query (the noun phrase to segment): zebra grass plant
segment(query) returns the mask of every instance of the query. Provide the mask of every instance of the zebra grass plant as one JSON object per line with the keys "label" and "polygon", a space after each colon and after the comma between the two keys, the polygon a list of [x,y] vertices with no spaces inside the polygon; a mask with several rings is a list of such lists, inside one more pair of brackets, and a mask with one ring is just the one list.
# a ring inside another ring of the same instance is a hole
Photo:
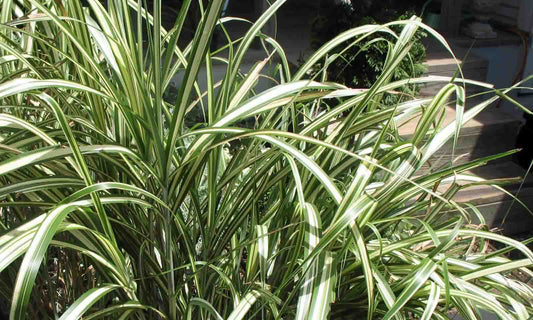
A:
{"label": "zebra grass plant", "polygon": [[[250,22],[246,34],[211,52],[211,34],[235,18],[219,18],[224,0],[213,0],[201,7],[202,17],[191,41],[184,44],[182,29],[192,9],[191,0],[183,0],[173,29],[165,30],[161,25],[161,1],[116,0],[103,5],[100,1],[3,0],[0,5],[0,229],[0,304],[10,319],[101,319],[338,319],[342,317],[376,319],[447,319],[449,312],[457,312],[465,319],[480,319],[480,310],[487,310],[503,319],[528,319],[533,312],[533,289],[515,276],[517,271],[530,276],[533,254],[523,243],[489,231],[475,208],[452,199],[459,190],[480,184],[495,184],[469,174],[469,170],[513,152],[427,170],[421,170],[448,140],[455,144],[462,125],[513,88],[495,91],[490,85],[457,78],[430,77],[391,81],[395,68],[409,53],[415,31],[423,29],[449,49],[444,39],[416,18],[379,25],[366,25],[341,33],[314,53],[297,71],[291,69],[281,45],[260,31],[285,1],[277,0],[256,22]],[[370,88],[358,89],[306,77],[310,69],[338,57],[329,51],[374,39],[381,33],[393,36],[381,76]],[[405,97],[393,106],[382,104],[382,97],[409,83],[442,82],[442,89],[432,98]],[[267,58],[246,71],[242,63],[253,41],[261,41]],[[482,87],[493,95],[465,110],[465,83]],[[416,117],[417,128],[409,138],[401,137],[397,127]],[[456,106],[456,120],[444,126],[441,119],[449,104]],[[206,113],[202,125],[185,125],[190,113]],[[173,80],[180,78],[171,104],[164,96]],[[270,89],[259,89],[257,82],[266,77],[274,82]],[[218,82],[212,70],[224,65],[224,77]],[[509,251],[522,252],[519,260],[509,260]],[[487,250],[488,244],[499,244],[498,250]],[[274,74],[264,71],[269,63]]]}

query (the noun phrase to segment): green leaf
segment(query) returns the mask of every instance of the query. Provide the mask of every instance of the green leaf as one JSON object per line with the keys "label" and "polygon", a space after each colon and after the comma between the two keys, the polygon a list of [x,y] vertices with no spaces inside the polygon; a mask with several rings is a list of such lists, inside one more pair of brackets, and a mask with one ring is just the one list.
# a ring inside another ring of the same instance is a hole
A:
{"label": "green leaf", "polygon": [[252,290],[247,293],[246,293],[237,306],[231,313],[227,319],[230,320],[239,320],[244,319],[244,318],[252,306],[261,295],[259,291],[255,290]]}
{"label": "green leaf", "polygon": [[119,286],[113,285],[108,285],[104,286],[90,289],[81,296],[64,312],[60,318],[60,320],[73,319],[81,319],[82,316],[90,307],[101,299],[110,292],[120,287]]}
{"label": "green leaf", "polygon": [[190,301],[190,305],[192,306],[196,305],[207,311],[217,320],[223,320],[223,319],[213,306],[207,301],[203,299],[199,298],[192,298]]}
{"label": "green leaf", "polygon": [[426,282],[431,275],[433,273],[437,266],[432,260],[428,259],[424,259],[417,267],[417,269],[413,271],[412,275],[409,279],[406,286],[393,304],[384,316],[383,319],[391,319],[418,291]]}
{"label": "green leaf", "polygon": [[422,316],[421,319],[426,320],[430,320],[439,302],[440,296],[440,287],[436,284],[432,282],[431,285],[430,290],[430,294],[427,302],[426,307]]}
{"label": "green leaf", "polygon": [[34,90],[52,88],[59,88],[76,90],[96,94],[102,96],[107,97],[105,94],[89,87],[69,81],[61,80],[42,80],[27,78],[23,78],[21,79],[16,79],[4,82],[5,83],[0,84],[0,99],[21,93],[29,92]]}
{"label": "green leaf", "polygon": [[309,308],[309,315],[318,319],[327,319],[330,311],[330,304],[335,300],[335,284],[336,280],[335,263],[335,258],[333,253],[329,251],[323,251],[317,260],[318,274],[313,293],[313,299]]}
{"label": "green leaf", "polygon": [[[26,314],[26,309],[35,281],[36,276],[48,247],[61,223],[70,212],[84,206],[89,206],[94,203],[89,200],[82,200],[76,202],[60,205],[49,212],[39,226],[31,241],[30,245],[25,254],[17,275],[13,295],[10,315],[10,319],[24,319]],[[124,203],[127,199],[115,198],[106,198],[101,199],[103,204],[110,203]]]}

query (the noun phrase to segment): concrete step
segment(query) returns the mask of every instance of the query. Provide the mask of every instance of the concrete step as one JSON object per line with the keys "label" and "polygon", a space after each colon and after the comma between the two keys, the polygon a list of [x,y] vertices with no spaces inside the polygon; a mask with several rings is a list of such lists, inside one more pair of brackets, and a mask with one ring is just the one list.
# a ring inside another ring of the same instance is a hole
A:
{"label": "concrete step", "polygon": [[[475,186],[462,189],[454,198],[455,202],[472,204],[481,212],[487,225],[492,228],[500,228],[502,233],[512,236],[531,231],[533,224],[533,217],[527,208],[533,209],[533,176],[526,177],[526,171],[512,161],[511,156],[491,162],[489,165],[474,169],[471,173],[488,180],[497,179],[513,180],[513,183],[504,186],[504,190],[517,196],[523,204],[515,200],[507,193],[491,186]],[[461,129],[453,160],[455,165],[514,149],[517,134],[522,121],[494,107],[489,107],[469,122]],[[423,174],[451,164],[453,141],[449,141],[431,158],[427,166],[421,168],[418,174]],[[404,137],[409,138],[415,130],[420,117],[412,119],[399,128],[400,134]],[[443,125],[447,125],[456,119],[455,107],[447,107]],[[449,186],[443,185],[439,191],[443,191]],[[527,178],[522,185],[523,178]],[[476,224],[481,221],[472,221]],[[453,210],[449,211],[458,213]]]}
{"label": "concrete step", "polygon": [[[515,148],[516,137],[522,120],[504,112],[499,109],[489,107],[464,125],[460,132],[453,157],[455,164],[464,163],[471,160],[511,150]],[[430,161],[433,167],[439,167],[443,165],[449,164],[452,159],[453,139],[451,139],[434,155]],[[406,138],[411,137],[417,126],[420,117],[416,117],[402,125],[399,129],[400,135]],[[446,113],[442,126],[452,123],[456,118],[456,112],[454,107],[446,107]]]}
{"label": "concrete step", "polygon": [[[468,203],[473,205],[480,211],[484,218],[487,225],[491,228],[496,228],[504,234],[512,236],[528,232],[530,232],[533,225],[533,214],[529,211],[533,209],[533,176],[530,174],[526,176],[526,171],[516,164],[510,161],[502,163],[491,164],[475,169],[469,172],[488,180],[512,180],[515,182],[501,187],[506,191],[490,186],[474,186],[463,189],[456,194],[454,200],[459,203]],[[474,223],[479,223],[480,221],[475,219]],[[442,191],[447,187],[442,185]]]}
{"label": "concrete step", "polygon": [[[488,67],[488,61],[476,55],[459,48],[454,50],[457,60],[456,60],[447,52],[440,48],[438,49],[430,47],[427,50],[427,55],[425,64],[427,69],[424,75],[430,76],[445,76],[452,77],[456,75],[458,68],[458,62],[461,68],[465,79],[480,81],[484,82],[486,80]],[[429,84],[421,86],[420,94],[423,96],[431,96],[436,94],[443,85],[444,84]],[[480,87],[467,85],[466,88],[469,94],[480,92],[483,90]]]}

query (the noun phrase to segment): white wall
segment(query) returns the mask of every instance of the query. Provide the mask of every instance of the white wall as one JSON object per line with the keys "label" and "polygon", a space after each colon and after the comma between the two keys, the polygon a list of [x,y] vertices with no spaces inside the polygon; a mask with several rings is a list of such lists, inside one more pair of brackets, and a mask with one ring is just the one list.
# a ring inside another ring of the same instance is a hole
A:
{"label": "white wall", "polygon": [[[513,79],[517,73],[521,63],[522,55],[522,47],[517,44],[512,46],[484,47],[476,48],[472,48],[472,53],[482,57],[489,61],[487,78],[487,82],[494,84],[498,88],[506,88],[512,85]],[[530,44],[526,67],[524,71],[524,78],[533,74],[533,46]],[[523,96],[518,97],[515,91],[511,96],[533,111],[533,95]],[[515,114],[520,115],[522,112],[509,102],[503,102],[501,106],[504,110]],[[529,81],[528,86],[533,87],[533,81]]]}

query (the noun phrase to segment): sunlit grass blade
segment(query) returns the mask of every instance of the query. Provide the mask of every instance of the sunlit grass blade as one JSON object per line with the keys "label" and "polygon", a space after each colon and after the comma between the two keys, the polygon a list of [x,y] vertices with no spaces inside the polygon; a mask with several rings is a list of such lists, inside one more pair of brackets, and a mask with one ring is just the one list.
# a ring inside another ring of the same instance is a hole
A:
{"label": "sunlit grass blade", "polygon": [[109,285],[96,288],[92,289],[88,291],[78,298],[75,303],[70,306],[63,314],[59,320],[72,319],[80,319],[85,312],[95,303],[104,296],[118,287],[114,285]]}

